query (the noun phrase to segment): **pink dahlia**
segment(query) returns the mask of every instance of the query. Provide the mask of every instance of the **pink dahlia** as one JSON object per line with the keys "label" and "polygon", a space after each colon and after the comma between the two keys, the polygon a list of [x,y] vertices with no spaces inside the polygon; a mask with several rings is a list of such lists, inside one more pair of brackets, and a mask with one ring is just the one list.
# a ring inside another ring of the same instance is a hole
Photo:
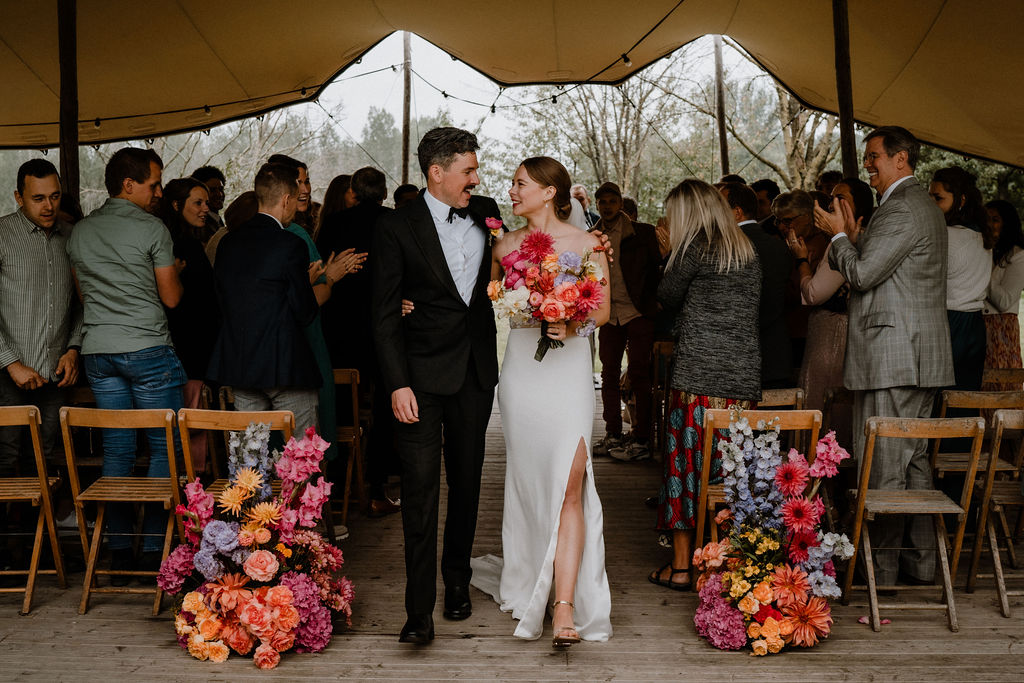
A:
{"label": "pink dahlia", "polygon": [[547,255],[554,253],[554,238],[548,233],[537,230],[527,235],[521,244],[519,250],[522,257],[536,264],[540,264]]}
{"label": "pink dahlia", "polygon": [[787,528],[793,532],[812,532],[819,521],[821,510],[805,498],[801,497],[795,497],[787,500],[782,507],[783,520]]}
{"label": "pink dahlia", "polygon": [[819,545],[817,533],[804,531],[791,534],[788,552],[790,562],[797,564],[806,562],[808,558],[808,550]]}
{"label": "pink dahlia", "polygon": [[803,493],[808,481],[808,469],[806,465],[792,460],[783,464],[777,468],[775,478],[775,484],[781,494],[785,497],[792,497],[799,496]]}

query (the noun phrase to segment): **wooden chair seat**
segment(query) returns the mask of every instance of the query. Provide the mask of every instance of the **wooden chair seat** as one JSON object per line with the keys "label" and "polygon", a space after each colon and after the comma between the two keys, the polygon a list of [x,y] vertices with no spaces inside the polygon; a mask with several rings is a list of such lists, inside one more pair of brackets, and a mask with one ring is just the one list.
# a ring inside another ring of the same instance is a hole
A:
{"label": "wooden chair seat", "polygon": [[78,497],[80,501],[96,502],[100,501],[111,502],[156,502],[163,503],[169,510],[173,502],[171,482],[165,478],[136,477],[102,477],[80,493]]}
{"label": "wooden chair seat", "polygon": [[[39,574],[56,574],[61,589],[67,587],[62,556],[58,540],[52,496],[61,483],[60,477],[48,477],[46,462],[43,453],[40,434],[41,414],[37,406],[0,406],[0,427],[27,427],[35,462],[36,476],[0,478],[0,502],[27,502],[38,509],[31,556],[28,569],[0,570],[2,576],[25,576],[26,585],[0,588],[0,593],[23,592],[24,597],[20,613],[24,615],[30,613],[36,580]],[[39,566],[44,537],[44,529],[49,541],[54,563],[54,570],[41,570]]]}
{"label": "wooden chair seat", "polygon": [[[888,490],[868,489],[864,505],[864,519],[873,520],[876,515],[935,514],[962,514],[964,510],[940,490]],[[856,490],[850,491],[852,499],[856,497]]]}
{"label": "wooden chair seat", "polygon": [[[0,480],[0,501],[11,502],[28,502],[35,506],[39,506],[42,496],[42,488],[40,480],[36,477],[13,477]],[[51,492],[57,488],[61,481],[59,477],[48,477],[47,481]]]}
{"label": "wooden chair seat", "polygon": [[[1012,506],[1024,506],[1024,496],[1021,489],[1021,481],[1017,480],[1010,480],[1006,481],[994,481],[990,495],[990,500],[993,506],[999,506],[1003,507]],[[981,482],[979,482],[979,489],[981,486]]]}
{"label": "wooden chair seat", "polygon": [[[69,482],[74,499],[80,537],[86,560],[86,568],[79,614],[87,613],[91,593],[141,593],[154,595],[153,616],[159,614],[163,593],[158,584],[151,588],[102,587],[95,584],[97,575],[154,577],[157,572],[140,570],[105,570],[97,568],[100,547],[104,533],[104,522],[107,503],[160,503],[168,512],[161,558],[161,562],[168,556],[176,522],[176,516],[173,512],[181,500],[177,483],[177,462],[174,436],[175,414],[169,409],[109,410],[63,406],[60,411],[60,423],[68,469]],[[102,429],[162,429],[164,433],[164,447],[167,453],[169,474],[165,477],[114,477],[102,476],[83,490],[78,475],[79,462],[76,456],[71,430],[75,427]],[[83,507],[89,502],[96,503],[96,520],[90,540]],[[178,523],[179,537],[184,541],[183,526]]]}
{"label": "wooden chair seat", "polygon": [[[936,458],[933,470],[936,476],[940,479],[944,478],[947,473],[957,473],[961,474],[967,472],[970,462],[970,453],[938,453]],[[1014,464],[1001,458],[997,458],[996,472],[1013,472],[1017,469]],[[991,454],[987,452],[982,452],[979,457],[978,468],[980,470],[988,467]]]}

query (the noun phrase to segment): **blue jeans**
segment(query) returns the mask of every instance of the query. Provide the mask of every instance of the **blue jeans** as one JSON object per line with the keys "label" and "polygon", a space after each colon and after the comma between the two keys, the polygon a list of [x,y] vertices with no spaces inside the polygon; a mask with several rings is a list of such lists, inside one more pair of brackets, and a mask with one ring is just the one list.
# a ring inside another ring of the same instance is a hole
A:
{"label": "blue jeans", "polygon": [[[127,353],[84,355],[85,372],[99,409],[172,409],[176,412],[183,407],[183,387],[188,379],[172,346],[158,346]],[[132,475],[136,458],[136,432],[131,429],[106,429],[103,435],[104,454],[102,472],[104,476],[123,477]],[[109,504],[107,530],[109,545],[112,550],[126,549],[131,546],[129,536],[132,531],[132,509],[130,503]],[[167,520],[167,513],[160,504],[146,504],[143,531],[143,552],[161,551]],[[150,449],[148,477],[169,477],[169,467],[164,429],[145,429]],[[180,438],[175,434],[176,455],[180,457]]]}

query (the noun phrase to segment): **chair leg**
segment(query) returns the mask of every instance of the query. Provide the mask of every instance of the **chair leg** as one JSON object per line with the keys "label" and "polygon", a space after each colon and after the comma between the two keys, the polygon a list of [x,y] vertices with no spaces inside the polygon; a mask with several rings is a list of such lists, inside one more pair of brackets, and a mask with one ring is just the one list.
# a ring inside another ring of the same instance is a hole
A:
{"label": "chair leg", "polygon": [[[168,520],[166,529],[164,543],[161,556],[161,567],[164,560],[168,557],[173,536],[174,537],[177,515],[171,510],[168,515]],[[155,594],[153,610],[153,616],[157,616],[160,611],[163,594],[163,591],[157,583]]]}
{"label": "chair leg", "polygon": [[1004,536],[1008,539],[1007,544],[1007,554],[1010,564],[1013,569],[1019,569],[1019,567],[1013,542],[1014,537],[1010,533],[1009,526],[1006,518],[1005,511],[1001,506],[995,510],[999,519]]}
{"label": "chair leg", "polygon": [[83,592],[79,608],[79,614],[85,614],[88,608],[90,593],[95,577],[95,571],[99,548],[102,538],[105,508],[105,502],[99,502],[97,506],[97,515],[91,545],[88,553],[85,576],[83,587]]}
{"label": "chair leg", "polygon": [[862,543],[868,594],[872,628],[874,632],[879,632],[881,627],[876,586],[869,532],[866,524],[862,531]]}
{"label": "chair leg", "polygon": [[342,519],[342,524],[347,526],[347,519],[349,507],[352,482],[353,469],[354,461],[357,456],[357,448],[349,448],[349,458],[346,467],[346,475],[343,498]]}
{"label": "chair leg", "polygon": [[360,443],[355,450],[355,477],[356,493],[360,507],[363,509],[368,510],[370,506],[369,496],[365,484],[366,480],[364,466],[363,449]]}
{"label": "chair leg", "polygon": [[59,545],[59,539],[55,523],[51,497],[51,506],[41,506],[49,538],[50,545],[59,586],[63,589],[67,589],[67,582],[63,560]]}
{"label": "chair leg", "polygon": [[30,612],[33,593],[37,576],[41,551],[44,523],[44,518],[42,510],[42,505],[40,505],[29,568],[28,573],[23,604],[20,614],[25,615]]}
{"label": "chair leg", "polygon": [[953,633],[959,630],[952,584],[952,579],[946,550],[948,542],[946,528],[941,514],[933,515],[937,544],[938,559],[943,581],[943,595],[948,617],[949,627]]}
{"label": "chair leg", "polygon": [[[1007,591],[1002,567],[997,535],[993,521],[990,517],[987,523],[988,538],[991,551],[996,586],[1000,601],[1001,612],[1003,616],[1009,618],[1011,614],[1007,595]],[[1007,539],[1008,544],[1012,544],[1012,539]]]}
{"label": "chair leg", "polygon": [[978,511],[979,521],[973,545],[971,560],[967,576],[966,589],[968,593],[973,593],[976,587],[977,575],[979,569],[981,556],[983,552],[985,530],[990,520],[989,504],[981,505]]}

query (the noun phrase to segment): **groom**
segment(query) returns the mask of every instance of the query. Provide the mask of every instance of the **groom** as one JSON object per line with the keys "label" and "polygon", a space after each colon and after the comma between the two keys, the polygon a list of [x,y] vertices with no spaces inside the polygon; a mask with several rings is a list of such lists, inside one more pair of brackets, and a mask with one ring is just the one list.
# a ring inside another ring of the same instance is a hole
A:
{"label": "groom", "polygon": [[[486,292],[491,262],[490,236],[484,218],[501,218],[495,200],[470,194],[478,182],[475,134],[448,126],[428,131],[417,148],[418,161],[427,180],[426,189],[415,199],[378,219],[374,237],[373,325],[379,363],[397,421],[396,442],[402,466],[402,508],[406,569],[405,605],[408,617],[399,641],[426,645],[434,638],[433,614],[436,598],[436,561],[441,458],[443,453],[448,489],[448,500],[441,565],[445,591],[443,616],[456,621],[470,617],[470,558],[475,532],[486,431],[498,375],[494,314]],[[414,300],[416,309],[402,318],[401,299]]]}

